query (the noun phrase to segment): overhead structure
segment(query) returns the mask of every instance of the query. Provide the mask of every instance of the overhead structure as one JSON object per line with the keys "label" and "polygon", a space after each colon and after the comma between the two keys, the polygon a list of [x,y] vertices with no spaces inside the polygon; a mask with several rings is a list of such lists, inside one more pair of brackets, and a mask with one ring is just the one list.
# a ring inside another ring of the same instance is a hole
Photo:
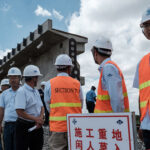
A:
{"label": "overhead structure", "polygon": [[47,19],[49,20],[45,21],[42,25],[38,25],[37,29],[33,32],[30,32],[29,36],[27,38],[23,38],[22,42],[17,44],[16,48],[12,48],[12,51],[10,52],[0,60],[0,80],[1,80],[6,77],[9,68],[14,66],[19,68],[23,70],[25,66],[31,64],[35,65],[39,67],[41,72],[43,75],[43,77],[39,79],[39,83],[44,80],[45,81],[55,76],[56,76],[56,70],[54,64],[56,57],[60,54],[65,53],[63,54],[68,54],[72,59],[74,66],[72,73],[72,77],[76,78],[81,81],[82,86],[84,83],[84,78],[80,76],[80,66],[78,62],[77,61],[77,55],[84,53],[85,49],[85,44],[87,43],[88,39],[85,37],[58,30],[52,28],[52,20]]}

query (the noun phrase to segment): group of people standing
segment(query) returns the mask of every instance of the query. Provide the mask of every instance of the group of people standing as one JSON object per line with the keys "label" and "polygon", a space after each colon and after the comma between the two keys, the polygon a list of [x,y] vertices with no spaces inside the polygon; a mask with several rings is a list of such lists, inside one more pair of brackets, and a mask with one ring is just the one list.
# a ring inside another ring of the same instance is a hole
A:
{"label": "group of people standing", "polygon": [[[72,66],[73,66],[71,58],[67,54],[62,54],[56,57],[55,65],[58,73],[57,76],[44,83],[45,86],[44,91],[38,91],[35,87],[37,86],[38,78],[41,74],[39,68],[33,65],[29,65],[24,68],[23,75],[25,81],[24,85],[20,86],[20,82],[22,74],[19,68],[13,67],[9,69],[8,74],[10,88],[2,92],[0,96],[0,134],[2,130],[2,122],[4,119],[4,146],[5,150],[42,150],[43,142],[43,127],[46,111],[49,116],[49,123],[50,137],[49,142],[50,150],[68,150],[67,129],[67,124],[66,115],[73,113],[82,113],[83,101],[83,94],[80,82],[77,80],[70,77]],[[86,96],[87,102],[87,107],[91,113],[129,112],[129,103],[127,91],[123,75],[117,64],[110,59],[113,49],[111,41],[104,37],[97,40],[93,45],[91,50],[95,63],[99,65],[100,79],[99,79],[97,96],[93,92],[95,89],[94,85]],[[139,102],[141,117],[141,130],[146,149],[146,150],[150,150],[150,75],[150,53],[142,58],[138,65],[134,81],[134,87],[139,88]],[[144,14],[140,25],[146,38],[150,40],[150,8]],[[44,100],[42,101],[40,96],[44,95]],[[92,95],[93,100],[90,99]]]}
{"label": "group of people standing", "polygon": [[[38,90],[35,89],[38,80],[38,76],[41,76],[38,66],[31,65],[27,66],[26,66],[23,72],[23,76],[25,80],[24,86],[20,86],[20,83],[22,74],[19,68],[15,67],[10,68],[7,75],[9,79],[9,82],[10,88],[2,92],[0,96],[0,122],[1,132],[2,130],[2,121],[4,121],[4,128],[3,135],[4,149],[7,150],[27,150],[28,148],[33,149],[42,149],[43,139],[43,131],[42,126],[44,122],[43,118],[44,114],[44,110],[42,102]],[[28,131],[29,128],[35,126],[36,126],[36,130],[32,131],[33,132]]]}
{"label": "group of people standing", "polygon": [[[111,41],[109,39],[101,38],[95,42],[91,51],[92,51],[93,57],[96,64],[100,65],[98,69],[100,72],[100,76],[97,93],[97,96],[96,96],[93,88],[86,94],[86,102],[89,113],[98,113],[121,112],[129,112],[129,103],[128,96],[124,79],[123,75],[120,69],[117,65],[117,64],[112,61],[110,57],[112,53],[113,50]],[[133,87],[139,89],[139,100],[140,120],[141,124],[140,126],[139,135],[140,137],[144,142],[146,150],[150,150],[150,93],[150,53],[146,55],[145,55],[138,64],[137,67],[133,83]],[[142,31],[145,36],[149,41],[150,39],[150,8],[148,8],[144,13],[141,20],[140,26],[142,29]],[[96,101],[95,100],[95,95],[96,97]]]}
{"label": "group of people standing", "polygon": [[[29,65],[25,67],[22,74],[20,69],[16,67],[10,68],[7,75],[8,79],[4,79],[8,81],[8,89],[3,90],[0,96],[0,135],[2,132],[2,122],[4,122],[3,141],[5,150],[42,150],[43,144],[43,130],[42,126],[45,124],[49,124],[50,132],[50,149],[56,149],[60,147],[63,149],[67,149],[68,146],[67,141],[67,131],[66,114],[73,113],[81,113],[83,99],[83,95],[80,83],[79,81],[70,77],[72,66],[73,66],[71,58],[65,54],[60,54],[56,59],[55,65],[58,72],[57,77],[53,78],[46,82],[41,82],[42,89],[37,90],[35,87],[37,86],[38,78],[42,75],[38,67],[34,65]],[[24,80],[24,84],[20,86],[20,82],[23,76]],[[1,85],[2,89],[4,89],[2,83]]]}

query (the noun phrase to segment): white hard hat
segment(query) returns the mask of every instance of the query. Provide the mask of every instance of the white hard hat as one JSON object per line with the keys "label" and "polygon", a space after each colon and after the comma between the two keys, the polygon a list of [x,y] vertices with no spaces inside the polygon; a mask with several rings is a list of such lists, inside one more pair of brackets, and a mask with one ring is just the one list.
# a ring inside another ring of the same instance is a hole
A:
{"label": "white hard hat", "polygon": [[7,76],[13,76],[18,75],[16,76],[21,76],[21,72],[20,69],[16,67],[13,67],[9,69]]}
{"label": "white hard hat", "polygon": [[93,47],[97,48],[98,52],[103,54],[110,55],[112,54],[113,49],[111,41],[107,38],[105,37],[100,37],[100,38],[96,40],[93,46]]}
{"label": "white hard hat", "polygon": [[41,86],[46,84],[45,80],[44,82],[43,80],[40,84]]}
{"label": "white hard hat", "polygon": [[1,86],[4,85],[9,85],[9,79],[5,79],[1,80]]}
{"label": "white hard hat", "polygon": [[42,74],[40,72],[39,68],[37,66],[33,65],[30,65],[26,66],[23,72],[23,76],[25,77],[38,76],[42,76]]}
{"label": "white hard hat", "polygon": [[61,55],[57,56],[55,63],[56,66],[73,66],[71,58],[66,54],[59,54]]}
{"label": "white hard hat", "polygon": [[149,9],[148,7],[144,13],[143,13],[140,25],[142,28],[143,23],[144,23],[150,20],[150,6]]}

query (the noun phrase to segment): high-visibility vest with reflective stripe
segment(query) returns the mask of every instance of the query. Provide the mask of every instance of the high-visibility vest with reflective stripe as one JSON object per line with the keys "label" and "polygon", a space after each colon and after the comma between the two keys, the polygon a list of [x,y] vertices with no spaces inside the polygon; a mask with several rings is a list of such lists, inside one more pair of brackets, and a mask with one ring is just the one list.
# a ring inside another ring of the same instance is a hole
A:
{"label": "high-visibility vest with reflective stripe", "polygon": [[139,88],[140,104],[140,111],[141,115],[140,120],[142,121],[144,118],[148,109],[149,109],[149,114],[150,112],[150,53],[146,55],[142,58],[142,59],[139,64]]}
{"label": "high-visibility vest with reflective stripe", "polygon": [[75,79],[72,78],[67,76],[58,76],[50,80],[51,88],[51,98],[50,111],[50,115],[49,119],[50,123],[50,131],[59,132],[67,132],[67,126],[66,115],[68,114],[77,113],[81,113],[81,109],[80,92],[80,82]]}
{"label": "high-visibility vest with reflective stripe", "polygon": [[[96,103],[94,111],[94,113],[109,113],[113,112],[110,101],[110,97],[108,92],[107,90],[103,90],[102,87],[102,82],[103,68],[101,72],[98,88],[98,91]],[[118,70],[120,75],[122,79],[122,85],[124,100],[124,109],[125,107],[124,111],[126,112],[129,112],[129,103],[128,98],[127,91],[123,75],[121,71],[117,65],[112,61],[107,61],[105,64],[105,65],[109,63],[113,64]]]}

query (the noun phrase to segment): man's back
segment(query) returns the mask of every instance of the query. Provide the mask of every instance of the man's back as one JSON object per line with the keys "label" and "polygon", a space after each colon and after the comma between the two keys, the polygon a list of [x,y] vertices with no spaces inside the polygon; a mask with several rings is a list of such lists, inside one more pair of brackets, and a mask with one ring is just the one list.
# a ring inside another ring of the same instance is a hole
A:
{"label": "man's back", "polygon": [[95,102],[96,95],[94,91],[92,90],[91,90],[87,92],[86,97],[86,101],[88,101]]}
{"label": "man's back", "polygon": [[51,93],[50,112],[50,129],[51,131],[60,132],[67,132],[67,128],[66,115],[69,113],[81,113],[81,103],[79,94],[80,92],[80,82],[68,76],[58,76],[50,80],[51,88]]}

